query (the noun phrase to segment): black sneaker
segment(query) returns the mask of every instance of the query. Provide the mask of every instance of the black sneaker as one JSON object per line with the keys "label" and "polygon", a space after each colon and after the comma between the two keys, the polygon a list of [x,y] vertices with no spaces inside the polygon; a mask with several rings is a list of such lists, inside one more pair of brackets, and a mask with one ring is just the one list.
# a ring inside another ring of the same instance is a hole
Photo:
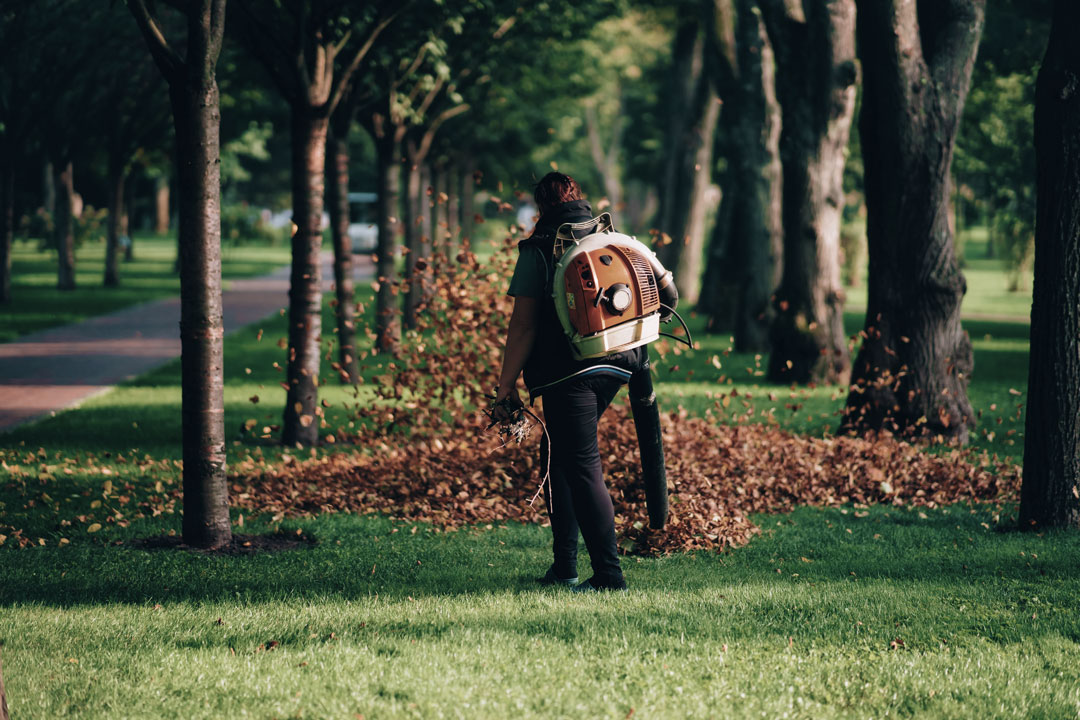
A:
{"label": "black sneaker", "polygon": [[552,565],[542,577],[536,578],[537,582],[543,585],[562,585],[570,587],[574,587],[578,585],[580,579],[576,576],[569,578],[561,578],[557,576]]}

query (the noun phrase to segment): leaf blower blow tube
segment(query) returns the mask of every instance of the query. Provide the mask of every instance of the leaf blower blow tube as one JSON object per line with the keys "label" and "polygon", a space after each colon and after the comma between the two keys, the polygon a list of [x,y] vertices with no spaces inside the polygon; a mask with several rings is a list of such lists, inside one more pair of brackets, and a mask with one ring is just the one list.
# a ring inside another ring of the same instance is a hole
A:
{"label": "leaf blower blow tube", "polygon": [[649,253],[648,260],[656,280],[660,301],[662,305],[661,316],[662,321],[670,319],[672,312],[677,309],[679,295],[672,273],[664,267],[654,253]]}
{"label": "leaf blower blow tube", "polygon": [[630,401],[640,450],[643,478],[650,528],[658,530],[665,526],[668,511],[668,496],[665,465],[659,412],[648,363],[644,367],[633,374],[629,382]]}

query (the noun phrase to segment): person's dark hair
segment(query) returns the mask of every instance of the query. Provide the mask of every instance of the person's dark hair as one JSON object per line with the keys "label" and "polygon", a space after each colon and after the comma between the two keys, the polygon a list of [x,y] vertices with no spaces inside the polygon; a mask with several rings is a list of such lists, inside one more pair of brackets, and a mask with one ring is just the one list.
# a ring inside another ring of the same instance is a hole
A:
{"label": "person's dark hair", "polygon": [[534,191],[534,197],[540,216],[563,203],[582,199],[581,190],[577,182],[570,176],[557,172],[551,172],[544,176],[536,185]]}

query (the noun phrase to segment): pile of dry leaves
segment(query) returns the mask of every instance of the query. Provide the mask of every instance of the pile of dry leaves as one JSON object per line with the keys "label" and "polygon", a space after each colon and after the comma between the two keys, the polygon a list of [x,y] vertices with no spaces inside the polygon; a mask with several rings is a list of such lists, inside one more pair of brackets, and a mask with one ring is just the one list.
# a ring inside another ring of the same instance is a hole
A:
{"label": "pile of dry leaves", "polygon": [[[616,404],[604,417],[599,431],[606,476],[614,498],[617,526],[623,549],[647,553],[742,545],[758,530],[746,516],[751,513],[788,511],[801,504],[824,505],[884,503],[932,506],[966,500],[1007,500],[1017,496],[1020,468],[963,450],[935,456],[894,438],[804,437],[762,425],[727,426],[669,413],[663,418],[670,499],[669,525],[663,532],[648,531],[634,423],[625,406]],[[544,499],[528,504],[542,475],[537,456],[538,437],[530,441],[488,453],[470,436],[381,445],[369,456],[343,453],[271,466],[248,462],[236,468],[233,502],[242,508],[291,515],[342,511],[383,512],[400,519],[428,522],[444,528],[506,520],[544,521]]]}

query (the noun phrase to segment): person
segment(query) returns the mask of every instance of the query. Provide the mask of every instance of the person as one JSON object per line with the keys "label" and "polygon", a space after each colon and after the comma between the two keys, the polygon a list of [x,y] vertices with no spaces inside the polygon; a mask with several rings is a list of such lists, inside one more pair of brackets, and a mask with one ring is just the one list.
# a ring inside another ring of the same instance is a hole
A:
{"label": "person", "polygon": [[[550,453],[550,479],[545,488],[553,538],[553,563],[539,582],[572,586],[577,591],[624,590],[626,585],[617,553],[612,499],[604,480],[597,436],[597,422],[618,391],[636,371],[647,367],[648,358],[645,346],[591,360],[575,361],[567,338],[557,318],[551,292],[556,262],[552,254],[559,225],[591,220],[592,211],[575,179],[555,171],[544,176],[535,187],[534,196],[539,215],[533,234],[519,244],[519,257],[507,292],[514,300],[505,346],[495,403],[521,404],[516,381],[523,371],[531,402],[540,396],[548,435],[541,443],[541,468],[545,468]],[[579,530],[585,542],[594,574],[589,580],[578,584],[577,555]]]}

